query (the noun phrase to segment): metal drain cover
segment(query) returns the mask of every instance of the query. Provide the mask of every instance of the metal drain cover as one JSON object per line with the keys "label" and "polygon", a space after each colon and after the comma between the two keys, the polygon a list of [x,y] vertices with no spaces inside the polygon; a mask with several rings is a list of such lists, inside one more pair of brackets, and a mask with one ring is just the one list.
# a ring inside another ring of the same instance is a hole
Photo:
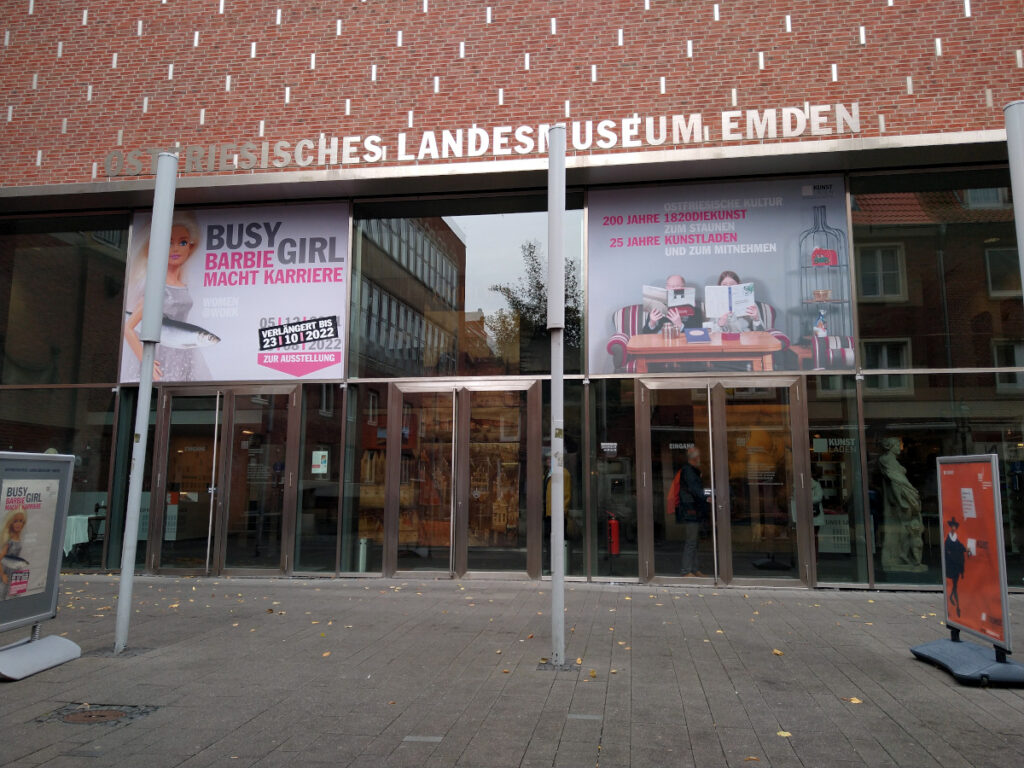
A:
{"label": "metal drain cover", "polygon": [[149,714],[158,708],[154,706],[139,705],[99,704],[81,703],[70,703],[37,719],[36,722],[57,722],[75,724],[107,724],[114,728]]}
{"label": "metal drain cover", "polygon": [[127,713],[123,711],[111,709],[96,709],[94,710],[82,710],[64,715],[63,719],[65,722],[81,724],[111,722],[125,717]]}

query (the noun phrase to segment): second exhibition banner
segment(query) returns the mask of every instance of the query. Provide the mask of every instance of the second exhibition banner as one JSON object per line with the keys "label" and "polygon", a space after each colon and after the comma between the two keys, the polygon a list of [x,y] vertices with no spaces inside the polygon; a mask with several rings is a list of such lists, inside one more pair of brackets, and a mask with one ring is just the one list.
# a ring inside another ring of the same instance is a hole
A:
{"label": "second exhibition banner", "polygon": [[[745,334],[754,331],[774,336],[774,369],[796,368],[799,358],[784,351],[791,345],[818,346],[831,354],[815,355],[815,367],[832,369],[852,366],[852,328],[845,187],[841,177],[826,176],[751,182],[652,187],[595,191],[589,195],[588,228],[588,304],[589,372],[594,375],[621,372],[622,361],[614,359],[611,337],[622,330],[615,325],[624,317],[635,317],[640,333],[653,333],[671,320],[679,331],[700,326],[731,341],[746,342]],[[704,354],[705,363],[714,368],[713,354]],[[684,295],[681,286],[694,291]]]}

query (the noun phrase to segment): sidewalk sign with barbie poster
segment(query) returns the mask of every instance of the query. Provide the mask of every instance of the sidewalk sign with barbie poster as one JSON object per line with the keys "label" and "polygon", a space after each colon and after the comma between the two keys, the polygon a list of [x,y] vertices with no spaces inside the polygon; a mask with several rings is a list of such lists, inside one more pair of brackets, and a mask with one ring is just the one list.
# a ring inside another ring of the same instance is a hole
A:
{"label": "sidewalk sign with barbie poster", "polygon": [[[341,378],[344,374],[344,326],[348,273],[348,207],[344,203],[281,207],[257,206],[238,209],[174,210],[163,309],[164,317],[152,375],[155,382],[192,382],[289,380],[309,376]],[[128,267],[120,381],[138,381],[142,347],[137,331],[142,315],[150,226],[150,215],[139,213],[133,221]]]}
{"label": "sidewalk sign with barbie poster", "polygon": [[1011,645],[997,455],[976,455],[938,458],[939,507],[944,535],[942,557],[946,620],[947,625],[965,631],[1009,652]]}
{"label": "sidewalk sign with barbie poster", "polygon": [[54,454],[31,454],[0,452],[0,567],[0,632],[55,615],[58,577],[74,462],[74,457]]}

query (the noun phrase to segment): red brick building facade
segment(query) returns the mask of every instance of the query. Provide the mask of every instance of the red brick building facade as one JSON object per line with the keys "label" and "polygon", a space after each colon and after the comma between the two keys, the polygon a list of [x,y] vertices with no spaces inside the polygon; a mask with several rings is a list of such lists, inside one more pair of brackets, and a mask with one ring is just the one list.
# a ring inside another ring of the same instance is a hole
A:
{"label": "red brick building facade", "polygon": [[[207,264],[244,263],[247,247],[271,265],[274,234],[301,220],[325,227],[331,248],[333,336],[301,349],[312,368],[290,380],[253,350],[246,369],[222,362],[266,331],[309,319],[312,290],[292,289],[287,307],[218,266],[219,295],[198,275],[167,287],[192,291],[174,329],[203,335],[214,374],[158,381],[139,564],[149,570],[183,572],[522,572],[537,579],[548,569],[546,478],[550,391],[544,274],[548,128],[566,125],[569,271],[566,367],[567,571],[578,577],[669,581],[694,574],[687,529],[673,507],[672,482],[690,447],[701,448],[712,511],[699,541],[700,571],[719,583],[940,584],[943,521],[935,484],[935,457],[983,453],[1000,457],[1005,551],[1013,582],[1024,576],[1024,318],[1002,107],[1024,95],[1024,19],[1019,0],[593,0],[347,0],[330,3],[223,0],[19,0],[4,3],[0,27],[0,449],[73,452],[78,457],[72,513],[102,519],[109,536],[65,542],[70,564],[118,568],[136,388],[129,374],[131,267],[145,261],[156,156],[170,149],[180,154],[176,206],[200,226],[236,227],[237,242]],[[697,292],[688,305],[711,342],[663,322],[678,277]],[[315,281],[313,240],[295,239],[278,277]],[[750,285],[750,316],[710,312],[710,299],[732,285]],[[918,499],[896,508],[892,464],[902,468]],[[229,326],[248,301],[259,325],[236,339]],[[201,240],[182,222],[172,239],[194,250]],[[242,246],[245,224],[267,237]],[[315,375],[320,359],[342,374]]]}

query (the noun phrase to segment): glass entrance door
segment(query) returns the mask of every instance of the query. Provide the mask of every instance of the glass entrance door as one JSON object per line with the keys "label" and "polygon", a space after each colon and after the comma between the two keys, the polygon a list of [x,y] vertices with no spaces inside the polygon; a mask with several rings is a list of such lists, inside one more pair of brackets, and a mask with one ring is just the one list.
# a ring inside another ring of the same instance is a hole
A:
{"label": "glass entrance door", "polygon": [[295,446],[298,442],[295,387],[282,388],[233,389],[205,392],[166,391],[162,393],[160,429],[155,443],[164,455],[157,454],[152,512],[156,523],[150,538],[151,568],[215,574],[234,569],[287,570],[294,509]]}
{"label": "glass entrance door", "polygon": [[397,568],[401,570],[427,570],[455,572],[452,558],[455,448],[455,394],[453,390],[444,392],[405,392],[401,406],[401,452],[398,457],[398,535]]}
{"label": "glass entrance door", "polygon": [[393,400],[389,403],[388,424],[401,423],[401,430],[387,430],[387,466],[385,512],[385,574],[400,570],[429,570],[461,575],[467,571],[539,571],[540,539],[530,545],[530,531],[540,531],[541,472],[540,461],[539,383],[515,382],[508,386],[470,384],[430,389],[418,384],[393,384]]}
{"label": "glass entrance door", "polygon": [[466,567],[470,570],[493,571],[525,571],[527,567],[527,503],[529,470],[527,390],[512,390],[495,391],[468,390],[462,400],[468,400],[468,488],[464,488],[467,512],[467,550]]}
{"label": "glass entrance door", "polygon": [[154,485],[151,512],[161,516],[159,500],[163,499],[161,524],[154,528],[160,536],[151,536],[150,548],[157,552],[159,568],[209,572],[214,551],[213,544],[218,529],[215,511],[215,489],[220,460],[219,444],[223,415],[223,400],[219,392],[201,395],[165,394],[163,399],[162,441],[159,432],[156,445],[166,447],[165,472]]}
{"label": "glass entrance door", "polygon": [[641,506],[641,543],[649,553],[642,561],[641,578],[672,577],[721,581],[790,580],[806,579],[809,535],[809,481],[804,462],[797,458],[808,455],[798,437],[806,433],[793,423],[803,415],[793,404],[799,395],[795,381],[757,380],[729,381],[660,379],[640,383],[643,413],[650,421],[640,427],[646,431],[649,451],[639,493]]}
{"label": "glass entrance door", "polygon": [[228,460],[223,483],[227,492],[221,496],[221,516],[224,521],[224,568],[283,570],[288,568],[282,553],[292,551],[285,540],[295,525],[285,525],[285,519],[293,517],[295,465],[289,464],[288,445],[296,446],[298,439],[289,440],[290,416],[296,395],[294,389],[283,391],[227,392],[229,415],[224,444]]}

